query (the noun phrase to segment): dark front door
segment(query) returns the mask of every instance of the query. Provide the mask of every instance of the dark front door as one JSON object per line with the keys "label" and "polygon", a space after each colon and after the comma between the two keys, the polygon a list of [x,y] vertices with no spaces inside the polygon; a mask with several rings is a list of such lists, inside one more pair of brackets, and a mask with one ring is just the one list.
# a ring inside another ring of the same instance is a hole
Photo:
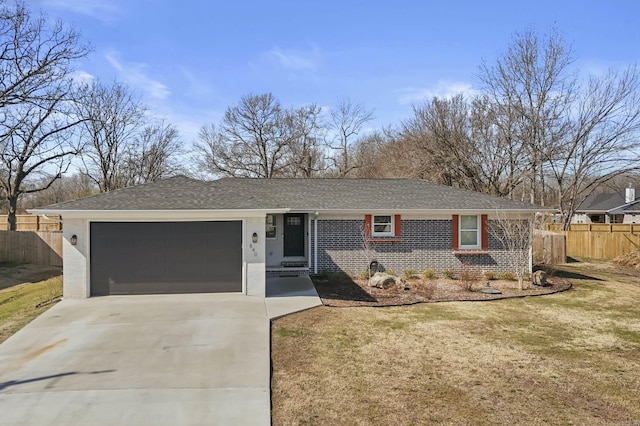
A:
{"label": "dark front door", "polygon": [[304,221],[304,214],[284,214],[284,257],[304,257],[304,228],[305,230]]}

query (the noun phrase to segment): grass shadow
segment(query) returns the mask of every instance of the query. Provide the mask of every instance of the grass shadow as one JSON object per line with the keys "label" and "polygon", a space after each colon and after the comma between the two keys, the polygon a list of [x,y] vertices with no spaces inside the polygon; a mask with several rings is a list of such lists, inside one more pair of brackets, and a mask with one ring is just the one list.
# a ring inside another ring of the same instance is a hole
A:
{"label": "grass shadow", "polygon": [[33,283],[50,279],[62,275],[62,268],[54,266],[32,265],[25,264],[15,265],[4,265],[0,264],[0,290],[6,289],[11,287],[29,282]]}
{"label": "grass shadow", "polygon": [[554,269],[553,274],[551,275],[561,278],[569,279],[584,280],[603,281],[602,279],[597,277],[563,269]]}
{"label": "grass shadow", "polygon": [[347,274],[341,273],[329,273],[325,274],[315,275],[311,277],[313,283],[320,298],[324,299],[343,300],[363,302],[377,302],[377,299],[365,291],[350,278]]}

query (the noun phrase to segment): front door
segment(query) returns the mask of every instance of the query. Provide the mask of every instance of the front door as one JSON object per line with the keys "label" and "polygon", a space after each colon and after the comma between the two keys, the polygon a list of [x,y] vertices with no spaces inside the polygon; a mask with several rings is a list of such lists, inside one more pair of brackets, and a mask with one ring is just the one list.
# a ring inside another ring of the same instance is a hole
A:
{"label": "front door", "polygon": [[284,214],[284,257],[304,257],[304,235],[305,237],[304,228],[305,230],[304,221],[304,214]]}

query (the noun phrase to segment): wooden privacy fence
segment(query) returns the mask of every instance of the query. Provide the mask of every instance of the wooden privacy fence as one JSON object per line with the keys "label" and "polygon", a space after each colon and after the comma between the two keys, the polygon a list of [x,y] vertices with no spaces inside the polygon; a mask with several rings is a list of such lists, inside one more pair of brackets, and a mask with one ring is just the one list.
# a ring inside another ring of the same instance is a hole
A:
{"label": "wooden privacy fence", "polygon": [[567,256],[574,257],[591,258],[601,260],[609,260],[621,255],[629,253],[640,248],[640,224],[571,224],[569,231],[562,231],[559,224],[548,224],[547,229],[566,236],[566,252]]}
{"label": "wooden privacy fence", "polygon": [[[60,222],[61,216],[52,216],[48,219],[35,215],[26,214],[24,215],[16,215],[16,223],[17,231],[62,231],[62,223]],[[7,230],[7,215],[0,215],[0,230]]]}
{"label": "wooden privacy fence", "polygon": [[533,249],[533,260],[534,264],[539,264],[554,265],[564,263],[566,262],[566,236],[553,232],[538,230],[534,230]]}
{"label": "wooden privacy fence", "polygon": [[34,232],[0,231],[0,261],[7,261],[21,263],[28,263],[53,266],[62,266],[62,232]]}

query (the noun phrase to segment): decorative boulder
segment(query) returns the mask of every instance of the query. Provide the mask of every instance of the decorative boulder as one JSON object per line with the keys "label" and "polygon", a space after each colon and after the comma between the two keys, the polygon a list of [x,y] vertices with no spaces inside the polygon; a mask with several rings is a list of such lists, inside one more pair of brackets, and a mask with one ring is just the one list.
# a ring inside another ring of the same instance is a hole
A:
{"label": "decorative boulder", "polygon": [[532,276],[532,280],[534,285],[541,286],[545,286],[548,284],[547,281],[547,273],[541,270],[537,270],[539,271],[534,272]]}
{"label": "decorative boulder", "polygon": [[395,277],[382,272],[376,272],[369,280],[369,285],[372,287],[387,289],[395,285],[396,283],[396,279]]}

